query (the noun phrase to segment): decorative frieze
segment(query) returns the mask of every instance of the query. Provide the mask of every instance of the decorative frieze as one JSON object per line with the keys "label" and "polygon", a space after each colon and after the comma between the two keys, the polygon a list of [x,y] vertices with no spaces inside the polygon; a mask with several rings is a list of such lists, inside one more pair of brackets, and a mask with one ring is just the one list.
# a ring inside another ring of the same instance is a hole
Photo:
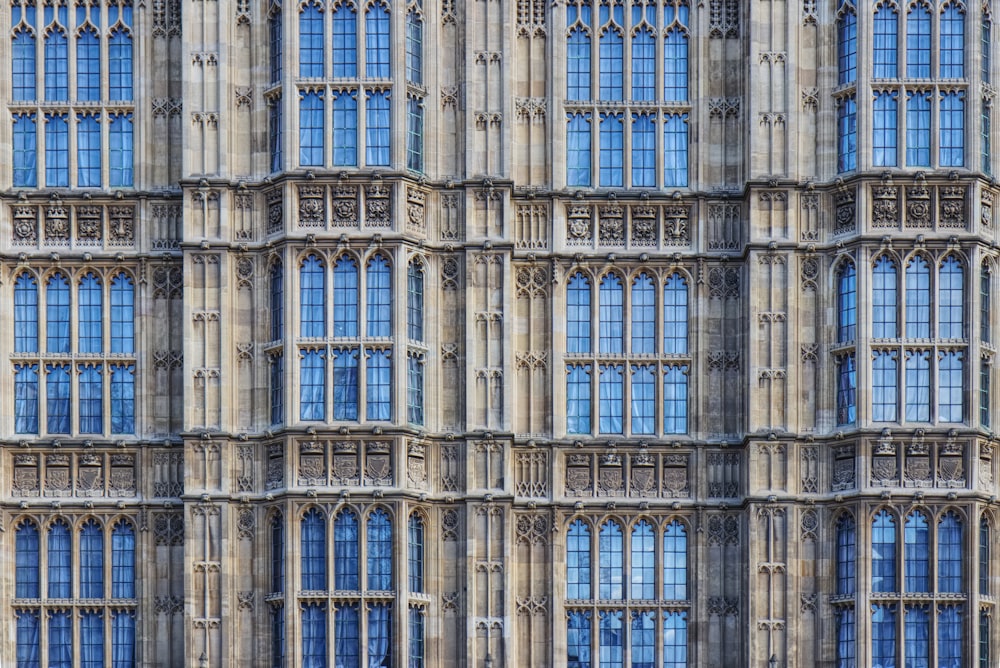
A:
{"label": "decorative frieze", "polygon": [[[109,247],[131,247],[135,245],[135,205],[67,204],[54,197],[47,205],[42,206],[20,202],[11,207],[11,241],[14,246],[36,246],[40,243],[46,246],[66,246],[73,245],[97,247],[106,239]],[[43,221],[41,240],[39,236],[39,218]]]}
{"label": "decorative frieze", "polygon": [[42,454],[30,453],[14,454],[10,486],[13,496],[58,498],[133,497],[137,495],[136,476],[136,456],[129,453],[105,452],[88,449],[81,451],[59,451]]}
{"label": "decorative frieze", "polygon": [[836,192],[834,196],[834,200],[836,208],[834,233],[839,234],[849,232],[853,232],[856,228],[856,198],[854,190],[847,189],[846,188]]}
{"label": "decorative frieze", "polygon": [[605,452],[571,453],[566,456],[564,488],[566,496],[577,497],[682,498],[690,496],[689,479],[689,453],[652,453],[643,445],[636,449],[626,451],[611,445]]}

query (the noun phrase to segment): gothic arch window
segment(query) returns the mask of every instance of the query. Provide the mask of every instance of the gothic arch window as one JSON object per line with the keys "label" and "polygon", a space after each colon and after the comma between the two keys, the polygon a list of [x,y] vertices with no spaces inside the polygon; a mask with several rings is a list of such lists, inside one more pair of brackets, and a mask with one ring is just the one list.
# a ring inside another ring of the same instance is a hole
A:
{"label": "gothic arch window", "polygon": [[688,31],[689,15],[689,7],[686,0],[674,3],[668,1],[664,9],[666,26],[664,36],[664,99],[668,102],[683,102],[688,99],[689,55],[689,35]]}
{"label": "gothic arch window", "polygon": [[856,81],[857,77],[857,14],[853,3],[848,0],[842,0],[839,5],[837,17],[838,84],[846,84]]}
{"label": "gothic arch window", "polygon": [[79,547],[79,594],[82,599],[95,599],[102,598],[104,593],[104,562],[103,533],[100,524],[93,518],[84,523],[80,530]]}
{"label": "gothic arch window", "polygon": [[407,330],[408,338],[412,341],[423,341],[424,337],[424,271],[422,262],[418,259],[413,259],[408,263],[407,272]]}
{"label": "gothic arch window", "polygon": [[283,516],[279,513],[274,513],[269,524],[270,536],[271,577],[270,582],[270,589],[272,593],[279,593],[284,592],[285,578],[285,536]]}
{"label": "gothic arch window", "polygon": [[656,339],[655,334],[655,283],[653,278],[644,271],[633,279],[630,304],[631,324],[631,350],[633,354],[650,354],[655,352]]}
{"label": "gothic arch window", "polygon": [[418,513],[411,513],[408,522],[408,539],[407,546],[408,564],[408,580],[410,593],[422,593],[424,589],[424,551],[425,541],[424,530],[425,524],[423,519]]}
{"label": "gothic arch window", "polygon": [[326,302],[325,275],[325,262],[315,254],[310,254],[303,260],[300,271],[300,305],[301,337],[324,337],[326,333],[326,319],[325,306]]}
{"label": "gothic arch window", "polygon": [[[851,344],[857,339],[857,271],[853,260],[844,260],[835,272],[837,327],[836,340],[838,345]],[[857,356],[855,350],[851,348],[840,351],[836,356],[836,425],[854,424],[857,420]]]}
{"label": "gothic arch window", "polygon": [[624,292],[621,277],[612,271],[600,280],[599,297],[599,353],[604,354],[619,354],[623,352],[624,310]]}
{"label": "gothic arch window", "polygon": [[567,298],[568,311],[567,334],[567,353],[589,353],[591,348],[590,340],[591,336],[590,312],[591,308],[591,293],[590,280],[580,272],[576,272],[568,281]]}
{"label": "gothic arch window", "polygon": [[837,272],[837,304],[838,320],[837,337],[838,343],[853,341],[857,335],[857,273],[853,262],[844,262]]}
{"label": "gothic arch window", "polygon": [[324,24],[323,7],[314,0],[309,0],[300,5],[299,10],[299,77],[319,78],[324,76]]}
{"label": "gothic arch window", "polygon": [[873,339],[894,338],[898,336],[897,319],[897,285],[898,281],[896,264],[894,260],[887,255],[881,255],[875,262],[873,270],[873,292],[872,299]]}
{"label": "gothic arch window", "polygon": [[334,318],[333,333],[335,337],[358,337],[359,295],[359,278],[357,262],[349,256],[342,256],[334,262],[333,277],[334,281],[333,294],[333,314]]}
{"label": "gothic arch window", "polygon": [[382,254],[375,254],[369,261],[367,267],[367,315],[368,337],[387,337],[391,335],[391,304],[392,300],[391,287],[391,272],[388,260]]}
{"label": "gothic arch window", "polygon": [[965,41],[965,7],[963,3],[952,0],[943,4],[940,11],[940,49],[939,53],[940,65],[940,77],[946,79],[962,79],[965,75],[964,63]]}
{"label": "gothic arch window", "polygon": [[570,524],[567,536],[567,598],[572,600],[579,599],[588,599],[592,597],[591,582],[591,531],[589,525],[582,520],[577,519]]}
{"label": "gothic arch window", "polygon": [[271,264],[269,275],[270,341],[281,341],[284,337],[284,287],[283,264],[278,260]]}
{"label": "gothic arch window", "polygon": [[906,324],[906,338],[914,338],[925,339],[930,337],[930,299],[931,295],[930,280],[930,266],[926,258],[920,255],[916,255],[911,258],[906,267],[906,292],[905,296],[906,304],[905,314]]}
{"label": "gothic arch window", "polygon": [[324,96],[317,90],[305,90],[299,92],[299,165],[304,166],[322,166],[325,161],[325,134],[324,130],[325,104]]}
{"label": "gothic arch window", "polygon": [[366,572],[366,590],[387,591],[391,589],[392,573],[392,527],[389,515],[383,509],[375,509],[368,517],[366,524],[366,551],[367,555]]}
{"label": "gothic arch window", "polygon": [[874,39],[873,48],[873,76],[877,79],[892,79],[898,77],[898,44],[899,10],[898,5],[890,0],[880,0],[875,3],[873,26]]}
{"label": "gothic arch window", "polygon": [[931,34],[932,12],[931,6],[927,0],[916,0],[908,4],[907,10],[908,14],[906,22],[907,26],[906,60],[907,64],[907,77],[918,79],[927,79],[931,77],[931,63],[930,59],[931,47]]}
{"label": "gothic arch window", "polygon": [[102,323],[103,319],[102,296],[102,287],[100,278],[92,272],[88,272],[79,282],[78,293],[78,351],[82,353],[101,353],[103,348]]}
{"label": "gothic arch window", "polygon": [[366,73],[368,78],[385,79],[390,78],[390,4],[388,0],[369,0],[364,9],[365,19],[366,44],[365,55],[367,67]]}
{"label": "gothic arch window", "polygon": [[303,515],[301,522],[301,581],[303,590],[317,591],[326,589],[327,578],[326,571],[326,521],[325,516],[319,509],[312,508]]}
{"label": "gothic arch window", "polygon": [[70,287],[69,280],[59,271],[50,276],[46,284],[46,348],[48,353],[70,353]]}
{"label": "gothic arch window", "polygon": [[914,593],[930,591],[930,536],[927,516],[922,511],[915,511],[907,515],[904,526],[904,591],[908,593]]}
{"label": "gothic arch window", "polygon": [[664,298],[664,354],[686,355],[688,351],[688,328],[689,324],[688,307],[688,287],[686,279],[677,271],[668,276],[664,284],[663,294]]}
{"label": "gothic arch window", "polygon": [[836,525],[837,550],[836,555],[836,592],[838,596],[848,596],[856,593],[856,565],[857,535],[855,522],[852,516],[846,514],[841,516]]}
{"label": "gothic arch window", "polygon": [[937,549],[937,588],[938,592],[959,593],[963,590],[962,564],[963,560],[963,522],[957,513],[950,511],[942,515],[938,522]]}
{"label": "gothic arch window", "polygon": [[360,575],[359,564],[359,532],[357,516],[353,511],[348,509],[340,512],[336,517],[334,523],[335,589],[340,590],[359,590]]}

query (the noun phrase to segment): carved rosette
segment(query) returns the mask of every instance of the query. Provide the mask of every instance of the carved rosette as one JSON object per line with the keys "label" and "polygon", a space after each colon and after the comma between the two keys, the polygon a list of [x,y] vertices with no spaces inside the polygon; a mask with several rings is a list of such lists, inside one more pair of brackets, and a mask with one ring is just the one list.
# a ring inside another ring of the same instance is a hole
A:
{"label": "carved rosette", "polygon": [[929,188],[922,184],[906,188],[906,226],[913,228],[927,228],[931,227],[931,197]]}
{"label": "carved rosette", "polygon": [[12,241],[14,245],[32,245],[36,244],[38,239],[37,220],[37,208],[33,206],[17,205],[12,208],[13,219],[12,232]]}
{"label": "carved rosette", "polygon": [[407,225],[411,228],[420,231],[425,230],[425,206],[426,194],[424,191],[411,187],[406,187],[407,203]]}
{"label": "carved rosette", "polygon": [[267,193],[267,230],[268,234],[279,232],[283,230],[283,198],[281,189],[276,189]]}
{"label": "carved rosette", "polygon": [[337,226],[356,227],[358,224],[358,206],[357,202],[358,190],[356,186],[343,184],[336,186],[333,190],[333,224]]}
{"label": "carved rosette", "polygon": [[835,233],[844,233],[856,230],[856,210],[855,195],[853,191],[849,190],[843,190],[836,193],[834,197],[836,208],[835,221]]}
{"label": "carved rosette", "polygon": [[567,214],[567,237],[569,245],[585,245],[589,244],[592,238],[592,233],[591,206],[584,204],[574,204],[569,206]]}

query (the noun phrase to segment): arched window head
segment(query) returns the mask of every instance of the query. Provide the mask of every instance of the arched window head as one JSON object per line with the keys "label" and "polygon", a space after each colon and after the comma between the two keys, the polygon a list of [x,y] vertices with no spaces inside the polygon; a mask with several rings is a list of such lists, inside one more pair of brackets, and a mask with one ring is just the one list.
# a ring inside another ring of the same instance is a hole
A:
{"label": "arched window head", "polygon": [[33,521],[25,520],[18,525],[15,536],[15,598],[34,599],[40,598],[40,583],[39,570],[40,556],[39,533],[38,527]]}
{"label": "arched window head", "polygon": [[284,338],[284,293],[283,266],[280,260],[273,262],[269,273],[270,293],[270,339],[275,342]]}
{"label": "arched window head", "polygon": [[920,255],[916,255],[909,262],[906,268],[906,338],[930,338],[930,268],[926,259]]}
{"label": "arched window head", "polygon": [[855,340],[857,332],[857,275],[854,262],[845,262],[837,272],[837,300],[838,322],[838,342],[845,342]]}
{"label": "arched window head", "polygon": [[630,547],[631,551],[631,580],[629,597],[633,599],[651,600],[655,598],[655,538],[653,525],[645,520],[641,520],[632,527]]}
{"label": "arched window head", "polygon": [[15,279],[14,288],[14,346],[15,352],[38,352],[38,285],[34,276],[27,272],[23,272]]}
{"label": "arched window head", "polygon": [[78,285],[78,352],[83,353],[101,353],[103,349],[102,340],[102,325],[103,321],[102,298],[102,284],[100,278],[90,271],[80,281]]}
{"label": "arched window head", "polygon": [[566,597],[570,600],[586,600],[592,598],[591,581],[591,533],[589,525],[582,520],[578,519],[570,524],[567,533],[567,552],[566,556],[567,572],[567,588]]}
{"label": "arched window head", "polygon": [[414,259],[409,262],[407,270],[407,332],[409,340],[418,341],[424,341],[424,271],[422,262],[418,259]]}
{"label": "arched window head", "polygon": [[624,308],[622,278],[616,273],[612,272],[601,278],[599,293],[599,324],[600,330],[599,349],[600,353],[623,353]]}
{"label": "arched window head", "polygon": [[414,593],[422,593],[424,589],[424,522],[420,514],[414,513],[409,516],[408,527],[408,570],[409,592]]}
{"label": "arched window head", "polygon": [[679,273],[675,272],[668,277],[664,285],[664,354],[686,354],[688,350],[688,287],[686,279]]}
{"label": "arched window head", "polygon": [[382,254],[376,254],[368,261],[366,281],[367,321],[367,336],[372,337],[391,337],[391,274],[389,262]]}
{"label": "arched window head", "polygon": [[46,283],[46,344],[48,353],[70,353],[70,284],[68,278],[60,271],[50,276]]}
{"label": "arched window head", "polygon": [[121,520],[115,524],[112,530],[112,598],[119,599],[135,599],[135,568],[136,564],[135,543],[136,538],[134,526],[127,521]]}
{"label": "arched window head", "polygon": [[104,565],[103,532],[100,525],[94,520],[90,519],[81,527],[79,542],[79,569],[80,597],[87,599],[96,599],[104,597]]}
{"label": "arched window head", "polygon": [[302,263],[300,271],[300,303],[301,337],[324,337],[326,333],[326,314],[325,263],[316,254],[309,254]]}
{"label": "arched window head", "polygon": [[367,579],[366,583],[369,590],[390,590],[392,586],[392,528],[389,516],[383,509],[377,509],[368,516],[366,529],[367,565]]}
{"label": "arched window head", "polygon": [[958,593],[964,591],[962,585],[962,570],[963,524],[959,515],[952,511],[948,511],[942,516],[938,523],[937,550],[937,588],[937,592]]}
{"label": "arched window head", "polygon": [[687,574],[688,570],[687,551],[687,528],[680,520],[673,520],[665,526],[663,538],[664,580],[664,591],[663,595],[665,600],[687,600]]}
{"label": "arched window head", "polygon": [[47,547],[48,575],[48,589],[47,594],[48,598],[68,599],[71,595],[71,554],[72,550],[70,530],[69,525],[63,520],[57,520],[48,528]]}
{"label": "arched window head", "polygon": [[898,303],[897,296],[897,286],[898,282],[896,264],[889,256],[883,255],[876,260],[873,269],[873,287],[872,304],[873,338],[894,338],[898,337],[897,314]]}
{"label": "arched window head", "polygon": [[285,541],[284,522],[281,514],[277,513],[272,517],[270,524],[271,573],[271,593],[280,593],[284,591],[285,575]]}
{"label": "arched window head", "polygon": [[122,271],[112,278],[111,283],[111,352],[129,354],[134,353],[135,303],[134,284],[130,276]]}
{"label": "arched window head", "polygon": [[334,337],[358,337],[359,276],[357,264],[353,258],[342,256],[334,264]]}
{"label": "arched window head", "polygon": [[301,521],[301,586],[303,590],[316,591],[326,589],[326,519],[324,514],[316,508],[311,508],[304,515]]}
{"label": "arched window head", "polygon": [[965,334],[964,329],[964,269],[962,264],[954,255],[950,255],[940,264],[938,287],[938,337],[943,338],[963,338]]}
{"label": "arched window head", "polygon": [[857,77],[857,14],[853,3],[848,0],[844,0],[840,3],[837,14],[838,84],[846,84],[856,81]]}

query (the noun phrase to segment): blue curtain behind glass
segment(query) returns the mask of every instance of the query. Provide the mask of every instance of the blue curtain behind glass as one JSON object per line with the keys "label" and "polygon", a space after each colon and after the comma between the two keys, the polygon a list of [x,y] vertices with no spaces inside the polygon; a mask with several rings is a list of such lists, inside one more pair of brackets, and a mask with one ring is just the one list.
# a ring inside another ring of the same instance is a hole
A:
{"label": "blue curtain behind glass", "polygon": [[367,268],[367,329],[369,337],[387,337],[391,335],[391,287],[390,270],[388,262],[383,255],[377,254],[369,260]]}
{"label": "blue curtain behind glass", "polygon": [[347,257],[341,257],[334,263],[334,323],[333,328],[335,337],[356,337],[358,333],[359,276],[357,264],[354,259]]}
{"label": "blue curtain behind glass", "polygon": [[387,350],[367,349],[367,392],[366,403],[367,419],[372,420],[391,420],[391,409],[390,374],[391,370],[390,359],[391,352]]}
{"label": "blue curtain behind glass", "polygon": [[34,523],[24,522],[17,528],[15,542],[15,597],[20,598],[38,598],[40,594],[39,583],[39,553],[40,545],[38,528]]}
{"label": "blue curtain behind glass", "polygon": [[38,612],[33,610],[16,610],[15,614],[17,618],[17,643],[16,652],[17,668],[40,668],[40,626]]}
{"label": "blue curtain behind glass", "polygon": [[57,611],[50,613],[48,624],[48,668],[72,668],[73,658],[71,617],[69,611]]}
{"label": "blue curtain behind glass", "polygon": [[284,591],[285,566],[284,557],[284,525],[282,515],[277,515],[272,519],[271,526],[271,591],[279,593]]}
{"label": "blue curtain behind glass", "polygon": [[61,273],[55,273],[48,280],[46,286],[46,337],[47,353],[68,353],[70,349],[70,288],[68,279]]}
{"label": "blue curtain behind glass", "polygon": [[302,668],[325,668],[327,664],[326,659],[326,609],[322,604],[305,604],[302,610]]}
{"label": "blue curtain behind glass", "polygon": [[358,608],[357,604],[341,604],[336,607],[335,630],[336,641],[335,648],[335,665],[339,668],[360,668],[360,624]]}
{"label": "blue curtain behind glass", "polygon": [[132,279],[124,273],[120,273],[111,280],[111,352],[129,354],[134,353],[134,288]]}
{"label": "blue curtain behind glass", "polygon": [[81,279],[78,290],[78,353],[102,353],[102,323],[103,319],[102,308],[102,288],[100,279],[92,273],[89,273]]}
{"label": "blue curtain behind glass", "polygon": [[387,604],[377,604],[371,606],[368,616],[368,668],[391,668],[391,607]]}
{"label": "blue curtain behind glass", "polygon": [[133,527],[124,521],[120,521],[115,526],[112,532],[112,598],[118,599],[122,598],[127,599],[135,598],[135,533]]}
{"label": "blue curtain behind glass", "polygon": [[127,611],[117,611],[112,614],[112,668],[134,668],[135,662],[135,620],[134,613]]}
{"label": "blue curtain behind glass", "polygon": [[80,544],[79,548],[80,560],[80,598],[104,598],[103,573],[104,567],[103,544],[103,534],[100,526],[93,520],[89,520],[83,527],[80,533]]}
{"label": "blue curtain behind glass", "polygon": [[48,564],[48,598],[69,598],[71,594],[71,539],[69,526],[64,521],[57,521],[50,528],[48,532],[47,554]]}
{"label": "blue curtain behind glass", "polygon": [[371,513],[367,521],[367,575],[366,588],[370,590],[391,590],[392,558],[392,529],[389,517],[385,511],[378,509]]}
{"label": "blue curtain behind glass", "polygon": [[104,668],[104,621],[100,612],[82,612],[80,620],[80,668]]}
{"label": "blue curtain behind glass", "polygon": [[26,272],[19,275],[15,281],[14,292],[15,352],[38,352],[38,292],[37,283],[33,276]]}
{"label": "blue curtain behind glass", "polygon": [[326,527],[325,518],[319,510],[312,508],[304,515],[301,524],[301,574],[302,589],[313,591],[326,589]]}

